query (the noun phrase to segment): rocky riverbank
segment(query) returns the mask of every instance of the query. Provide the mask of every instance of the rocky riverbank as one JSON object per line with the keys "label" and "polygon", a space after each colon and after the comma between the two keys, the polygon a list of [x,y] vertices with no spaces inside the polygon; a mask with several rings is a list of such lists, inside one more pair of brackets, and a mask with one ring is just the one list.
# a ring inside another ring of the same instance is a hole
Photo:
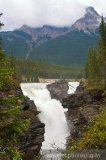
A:
{"label": "rocky riverbank", "polygon": [[78,86],[75,93],[71,95],[69,95],[65,98],[63,98],[62,103],[62,104],[64,108],[68,108],[68,119],[73,125],[71,126],[73,126],[70,130],[70,135],[69,140],[71,139],[75,139],[79,140],[83,135],[88,127],[89,126],[91,125],[92,121],[99,113],[101,109],[106,107],[106,102],[102,95],[103,95],[102,91],[95,92],[91,92],[85,91],[83,86],[80,84],[79,88]]}
{"label": "rocky riverbank", "polygon": [[68,83],[66,82],[62,82],[60,81],[49,85],[48,88],[52,96],[52,98],[56,98],[56,99],[60,100],[64,108],[68,108],[68,111],[66,115],[68,122],[68,123],[70,130],[70,136],[68,139],[68,146],[70,141],[70,140],[75,139],[80,140],[83,135],[88,127],[89,126],[91,125],[92,121],[99,113],[101,109],[106,107],[106,101],[104,97],[103,98],[103,93],[102,91],[94,92],[85,91],[83,85],[81,84],[77,87],[76,92],[73,94],[68,95],[67,93],[68,89]]}

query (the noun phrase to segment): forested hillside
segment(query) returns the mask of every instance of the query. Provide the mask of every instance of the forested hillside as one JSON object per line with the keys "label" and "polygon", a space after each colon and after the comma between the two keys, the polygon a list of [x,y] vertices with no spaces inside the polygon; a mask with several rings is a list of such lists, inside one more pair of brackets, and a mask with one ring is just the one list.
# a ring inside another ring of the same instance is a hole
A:
{"label": "forested hillside", "polygon": [[86,61],[88,49],[91,47],[97,47],[98,42],[99,38],[99,36],[98,29],[95,34],[93,33],[89,34],[91,35],[85,33],[82,31],[73,31],[71,32],[66,35],[56,38],[47,42],[46,42],[39,47],[35,48],[33,54],[30,55],[31,60],[32,59],[36,59],[40,60],[45,61],[51,64],[57,64],[69,66],[84,66]]}
{"label": "forested hillside", "polygon": [[65,35],[52,39],[47,40],[43,43],[37,46],[37,42],[32,41],[30,35],[29,35],[22,31],[18,31],[2,33],[3,41],[3,45],[6,53],[9,57],[10,56],[12,52],[16,58],[21,59],[31,59],[40,60],[46,62],[50,64],[62,65],[71,66],[84,66],[86,61],[88,49],[91,47],[97,47],[98,42],[99,38],[99,33],[97,29],[95,33],[92,32],[89,34],[82,31],[74,30],[76,31],[71,31],[71,32]]}
{"label": "forested hillside", "polygon": [[55,65],[50,65],[46,63],[40,61],[30,60],[17,60],[15,63],[16,68],[17,72],[17,76],[21,82],[38,82],[39,78],[57,79],[61,78],[62,79],[80,79],[85,77],[85,71],[83,67],[70,67]]}

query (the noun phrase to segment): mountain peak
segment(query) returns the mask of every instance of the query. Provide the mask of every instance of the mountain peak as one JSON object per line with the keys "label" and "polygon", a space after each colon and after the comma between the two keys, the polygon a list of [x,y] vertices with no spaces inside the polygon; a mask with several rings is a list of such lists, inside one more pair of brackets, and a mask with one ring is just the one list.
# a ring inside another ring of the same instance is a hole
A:
{"label": "mountain peak", "polygon": [[100,16],[95,9],[91,6],[90,6],[86,8],[86,14],[89,14],[93,16],[93,15]]}
{"label": "mountain peak", "polygon": [[75,29],[79,30],[79,31],[83,30],[84,32],[89,33],[92,31],[94,31],[98,28],[100,21],[101,17],[97,12],[92,6],[90,6],[86,8],[86,12],[84,16],[84,17],[81,18],[76,21],[72,26],[72,30]]}
{"label": "mountain peak", "polygon": [[95,12],[95,9],[91,6],[90,6],[86,8],[86,12]]}

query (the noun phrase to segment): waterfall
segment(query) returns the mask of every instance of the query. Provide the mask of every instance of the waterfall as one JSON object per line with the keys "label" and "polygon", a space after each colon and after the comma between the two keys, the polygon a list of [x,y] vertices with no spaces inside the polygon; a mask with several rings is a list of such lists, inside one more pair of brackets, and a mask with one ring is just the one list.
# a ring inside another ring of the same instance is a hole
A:
{"label": "waterfall", "polygon": [[79,82],[69,82],[68,85],[69,87],[68,94],[72,94],[77,90],[75,89],[79,86]]}
{"label": "waterfall", "polygon": [[51,99],[51,97],[50,93],[46,87],[47,84],[41,83],[24,83],[20,85],[24,95],[29,97],[32,101],[33,100],[36,106],[38,111],[40,111],[42,112],[38,115],[40,120],[45,124],[45,140],[42,145],[42,150],[46,149],[56,149],[54,148],[65,149],[66,139],[69,135],[69,131],[65,115],[65,111],[68,109],[64,109],[62,105],[59,101],[55,99]]}

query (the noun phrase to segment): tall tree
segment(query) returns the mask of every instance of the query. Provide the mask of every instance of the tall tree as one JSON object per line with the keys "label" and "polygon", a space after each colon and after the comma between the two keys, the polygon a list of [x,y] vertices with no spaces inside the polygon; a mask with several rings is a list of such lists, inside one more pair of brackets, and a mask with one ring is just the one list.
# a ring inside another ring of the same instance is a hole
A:
{"label": "tall tree", "polygon": [[[4,56],[4,54],[2,48],[2,38],[0,36],[0,58],[1,60]],[[3,22],[2,24],[1,22],[0,20],[0,30],[2,26],[4,26]],[[0,17],[4,14],[0,13]]]}
{"label": "tall tree", "polygon": [[100,85],[106,89],[106,24],[102,15],[100,26],[99,28],[100,30],[100,38],[98,50],[98,54],[95,53],[97,52],[93,49],[90,49],[89,52],[88,59],[86,67],[86,76],[88,80],[92,82],[92,80],[96,80],[94,81],[97,82],[97,85]]}
{"label": "tall tree", "polygon": [[95,49],[89,49],[88,60],[87,59],[86,72],[86,77],[89,81],[90,80],[98,82],[99,78],[99,68],[97,56],[97,53]]}
{"label": "tall tree", "polygon": [[100,26],[100,37],[99,48],[99,52],[98,56],[100,71],[100,75],[101,81],[103,81],[105,89],[106,87],[106,23],[104,21],[103,15],[101,21]]}

